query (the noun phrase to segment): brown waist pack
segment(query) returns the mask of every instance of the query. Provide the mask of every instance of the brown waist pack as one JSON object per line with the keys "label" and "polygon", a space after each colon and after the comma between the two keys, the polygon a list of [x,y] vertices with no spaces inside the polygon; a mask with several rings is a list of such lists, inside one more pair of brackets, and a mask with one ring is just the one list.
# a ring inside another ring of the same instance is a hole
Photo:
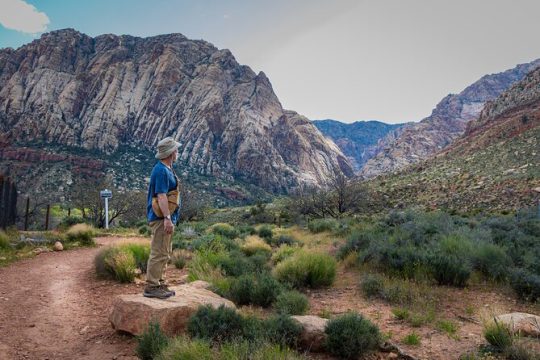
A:
{"label": "brown waist pack", "polygon": [[[172,190],[167,193],[168,205],[170,215],[171,214],[179,207],[179,198],[180,194],[179,190]],[[152,201],[152,209],[156,216],[160,217],[160,218],[164,217],[164,216],[158,203],[158,198],[153,196]]]}

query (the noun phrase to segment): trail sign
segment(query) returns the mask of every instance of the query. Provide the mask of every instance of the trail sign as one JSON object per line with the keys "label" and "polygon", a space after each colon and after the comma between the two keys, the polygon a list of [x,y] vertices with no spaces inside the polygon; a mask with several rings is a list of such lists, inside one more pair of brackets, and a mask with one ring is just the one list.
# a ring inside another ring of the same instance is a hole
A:
{"label": "trail sign", "polygon": [[107,230],[109,228],[108,211],[108,201],[111,197],[112,199],[112,191],[106,189],[101,191],[100,190],[100,194],[101,198],[103,198],[105,202],[105,226]]}

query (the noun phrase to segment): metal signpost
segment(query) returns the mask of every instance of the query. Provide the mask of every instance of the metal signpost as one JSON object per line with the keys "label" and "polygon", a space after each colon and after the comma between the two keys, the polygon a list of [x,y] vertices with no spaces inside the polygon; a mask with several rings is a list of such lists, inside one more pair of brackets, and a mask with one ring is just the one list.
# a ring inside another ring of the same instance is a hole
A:
{"label": "metal signpost", "polygon": [[112,199],[112,191],[106,189],[102,191],[100,191],[100,195],[102,199],[103,198],[105,202],[105,225],[106,229],[109,229],[108,212],[108,201],[111,197]]}

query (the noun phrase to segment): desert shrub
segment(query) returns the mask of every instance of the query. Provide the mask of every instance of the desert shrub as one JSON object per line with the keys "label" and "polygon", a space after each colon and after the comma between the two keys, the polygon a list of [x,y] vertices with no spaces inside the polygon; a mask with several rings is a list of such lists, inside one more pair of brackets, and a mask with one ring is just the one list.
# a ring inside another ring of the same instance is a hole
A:
{"label": "desert shrub", "polygon": [[393,310],[392,308],[392,313],[396,319],[401,320],[405,320],[409,319],[410,315],[410,313],[408,309],[404,308],[394,308]]}
{"label": "desert shrub", "polygon": [[138,233],[145,236],[150,236],[152,233],[151,229],[148,225],[144,224],[138,227]]}
{"label": "desert shrub", "polygon": [[354,313],[350,313],[342,315],[330,320],[327,324],[325,330],[327,337],[325,345],[328,352],[337,357],[348,359],[355,359],[364,354],[370,351],[375,350],[379,343],[381,338],[378,328],[369,321],[358,314]]}
{"label": "desert shrub", "polygon": [[11,248],[9,238],[6,233],[0,230],[0,249],[7,249]]}
{"label": "desert shrub", "polygon": [[259,237],[257,236],[248,236],[245,240],[244,244],[241,247],[242,251],[247,255],[252,255],[258,252],[264,252],[271,253],[271,247]]}
{"label": "desert shrub", "polygon": [[93,238],[95,234],[93,227],[87,224],[76,224],[72,226],[67,230],[66,235],[66,239],[73,242],[77,241],[82,245],[93,245],[94,243]]}
{"label": "desert shrub", "polygon": [[334,258],[327,254],[301,251],[280,263],[274,268],[274,273],[278,280],[297,288],[307,287],[312,288],[316,288],[333,285],[336,274],[336,262]]}
{"label": "desert shrub", "polygon": [[216,343],[238,339],[244,335],[244,319],[237,313],[235,309],[228,308],[223,305],[216,309],[209,305],[199,307],[196,313],[189,319],[187,328],[188,332],[192,337],[207,340]]}
{"label": "desert shrub", "polygon": [[133,255],[135,262],[136,267],[141,270],[142,273],[146,273],[147,265],[150,253],[150,244],[130,243],[126,243],[128,244],[123,244],[119,246],[122,251],[127,251]]}
{"label": "desert shrub", "polygon": [[259,228],[258,233],[259,237],[263,239],[268,243],[270,243],[272,239],[273,235],[273,231],[271,226],[267,225],[263,225]]}
{"label": "desert shrub", "polygon": [[252,293],[255,286],[255,279],[254,275],[250,274],[245,274],[233,280],[232,281],[230,289],[230,298],[238,305],[243,305],[250,304],[252,297]]}
{"label": "desert shrub", "polygon": [[136,275],[136,264],[135,259],[132,254],[126,251],[120,251],[113,254],[111,258],[105,259],[109,267],[113,269],[114,273],[115,279],[123,283],[133,282]]}
{"label": "desert shrub", "polygon": [[437,328],[442,331],[447,333],[448,335],[453,336],[455,335],[458,329],[456,323],[450,320],[439,320],[437,323]]}
{"label": "desert shrub", "polygon": [[391,304],[402,305],[409,305],[415,302],[416,298],[417,298],[416,293],[412,286],[410,282],[406,281],[392,281],[385,285],[383,292],[382,298]]}
{"label": "desert shrub", "polygon": [[282,234],[272,240],[272,244],[279,247],[283,245],[287,245],[292,246],[298,243],[298,242],[294,237],[290,235]]}
{"label": "desert shrub", "polygon": [[252,304],[267,307],[271,305],[282,291],[281,284],[276,280],[267,274],[245,274],[233,280],[229,291],[231,299],[237,304],[240,305]]}
{"label": "desert shrub", "polygon": [[480,243],[474,252],[474,262],[475,268],[479,270],[486,277],[499,281],[504,280],[508,272],[508,268],[512,265],[512,261],[502,248],[498,245],[487,243]]}
{"label": "desert shrub", "polygon": [[300,248],[287,245],[283,245],[278,248],[278,250],[273,253],[271,257],[273,263],[275,264],[279,263],[295,254]]}
{"label": "desert shrub", "polygon": [[152,321],[140,336],[137,337],[137,343],[136,352],[139,358],[143,360],[152,360],[166,347],[169,342],[169,340],[165,334],[161,330],[159,323]]}
{"label": "desert shrub", "polygon": [[275,301],[278,296],[282,291],[282,286],[278,281],[268,274],[262,274],[257,277],[256,285],[254,289],[253,288],[251,303],[257,305],[264,307],[268,307]]}
{"label": "desert shrub", "polygon": [[402,340],[403,343],[407,345],[413,346],[417,346],[420,345],[420,335],[414,332],[412,332],[404,337]]}
{"label": "desert shrub", "polygon": [[298,339],[302,331],[302,326],[290,317],[291,316],[281,314],[281,315],[272,316],[264,321],[264,325],[266,336],[269,342],[285,346],[293,347],[297,345]]}
{"label": "desert shrub", "polygon": [[326,231],[331,231],[335,229],[339,226],[339,223],[334,219],[326,218],[324,219],[317,219],[313,220],[308,223],[308,229],[313,233],[318,233]]}
{"label": "desert shrub", "polygon": [[74,215],[70,216],[67,216],[62,219],[58,225],[59,230],[60,229],[66,229],[74,225],[78,224],[85,223],[85,221],[82,217],[78,216],[72,216]]}
{"label": "desert shrub", "polygon": [[447,285],[461,287],[465,286],[471,274],[471,267],[466,261],[455,256],[442,253],[435,253],[430,256],[429,260],[432,273],[434,278],[439,285]]}
{"label": "desert shrub", "polygon": [[214,291],[215,291],[222,296],[226,295],[229,291],[230,287],[230,279],[225,277],[218,265],[221,257],[223,256],[223,252],[215,252],[207,249],[196,251],[188,266],[188,281],[203,280],[212,284]]}
{"label": "desert shrub", "polygon": [[[251,356],[245,359],[248,360],[298,360],[307,359],[307,358],[288,348],[282,346],[278,344],[268,344],[264,343],[254,350]],[[230,358],[230,360],[236,360],[236,358]]]}
{"label": "desert shrub", "polygon": [[179,256],[174,259],[173,263],[175,267],[175,268],[180,269],[180,270],[184,268],[186,264],[186,258],[183,256]]}
{"label": "desert shrub", "polygon": [[338,258],[342,260],[346,257],[351,253],[366,249],[370,244],[373,238],[373,234],[371,233],[358,230],[354,230],[348,237],[346,243],[339,248],[337,255]]}
{"label": "desert shrub", "polygon": [[115,254],[119,252],[118,247],[108,246],[101,249],[97,254],[94,260],[95,270],[98,277],[103,278],[114,278],[115,273],[111,263],[107,260],[113,258]]}
{"label": "desert shrub", "polygon": [[237,228],[241,236],[250,235],[256,235],[257,233],[257,231],[254,226],[250,225],[242,224],[243,225],[239,225]]}
{"label": "desert shrub", "polygon": [[216,359],[214,352],[212,349],[210,344],[206,341],[198,339],[190,339],[185,336],[181,336],[175,338],[169,342],[169,344],[164,348],[156,359],[159,360],[212,360]]}
{"label": "desert shrub", "polygon": [[309,308],[309,302],[307,297],[303,294],[294,290],[286,291],[277,296],[274,307],[278,313],[293,315],[304,315]]}
{"label": "desert shrub", "polygon": [[523,269],[516,269],[511,272],[510,279],[510,284],[513,289],[516,293],[520,299],[529,301],[534,302],[540,300],[540,275],[534,274],[527,270]]}
{"label": "desert shrub", "polygon": [[239,231],[229,224],[225,223],[215,223],[211,228],[212,233],[223,236],[230,239],[233,239],[239,236]]}
{"label": "desert shrub", "polygon": [[368,298],[375,298],[382,297],[385,289],[384,279],[381,275],[375,274],[366,274],[361,281],[361,289],[364,295]]}
{"label": "desert shrub", "polygon": [[483,333],[485,338],[493,347],[499,351],[503,351],[512,345],[513,341],[513,337],[510,330],[506,325],[502,323],[497,321],[493,321],[486,324],[484,327]]}

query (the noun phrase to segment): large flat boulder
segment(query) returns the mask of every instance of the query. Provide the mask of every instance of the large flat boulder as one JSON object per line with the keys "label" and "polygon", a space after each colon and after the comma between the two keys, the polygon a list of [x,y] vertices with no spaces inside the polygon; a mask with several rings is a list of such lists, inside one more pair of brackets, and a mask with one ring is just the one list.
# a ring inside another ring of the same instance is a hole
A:
{"label": "large flat boulder", "polygon": [[299,346],[303,349],[313,352],[324,352],[324,344],[326,339],[325,328],[328,320],[317,316],[309,315],[304,316],[292,316],[293,319],[298,322],[302,326],[303,330],[300,336],[299,341]]}
{"label": "large flat boulder", "polygon": [[509,327],[510,330],[514,333],[518,333],[523,336],[540,337],[540,316],[535,315],[526,313],[514,312],[516,313],[511,313],[500,315],[495,318],[497,321],[502,323]]}
{"label": "large flat boulder", "polygon": [[197,310],[200,305],[210,305],[216,308],[222,305],[235,309],[235,305],[230,301],[225,299],[205,288],[203,282],[198,282],[192,285],[186,284],[169,288],[177,293],[176,295],[164,300],[143,297],[142,293],[130,295],[120,295],[115,299],[109,319],[114,329],[136,335],[142,334],[151,321],[157,321],[164,333],[170,336],[181,334],[186,331],[187,323],[189,319]]}

